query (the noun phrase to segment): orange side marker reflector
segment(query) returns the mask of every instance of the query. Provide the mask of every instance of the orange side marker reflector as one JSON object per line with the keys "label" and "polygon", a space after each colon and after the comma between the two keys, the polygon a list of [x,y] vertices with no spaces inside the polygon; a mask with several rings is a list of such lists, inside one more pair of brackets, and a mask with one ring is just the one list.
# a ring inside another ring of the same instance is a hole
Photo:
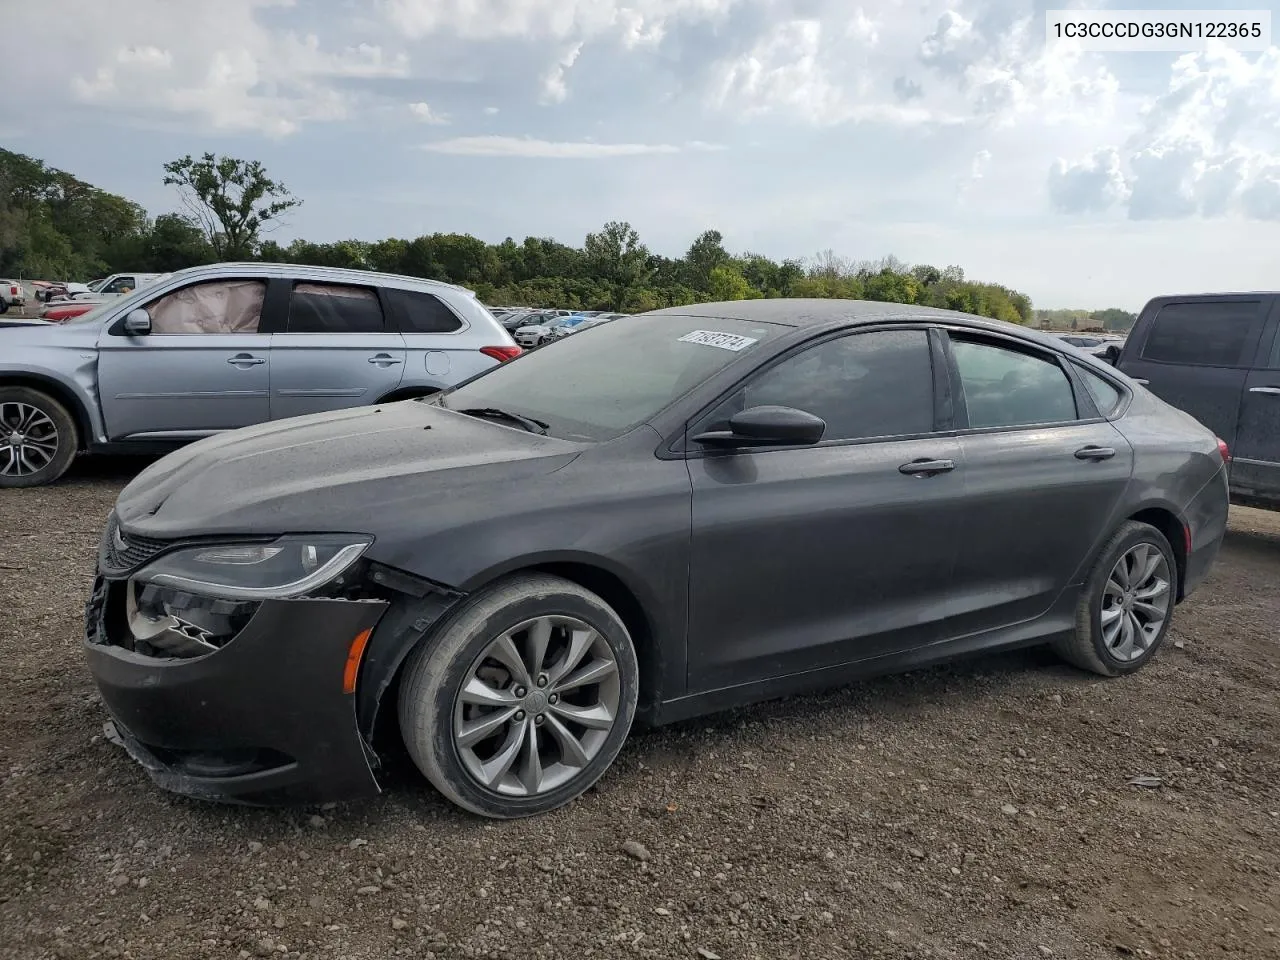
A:
{"label": "orange side marker reflector", "polygon": [[348,695],[355,692],[357,678],[362,656],[372,632],[371,628],[362,631],[356,635],[350,646],[343,677],[343,692]]}

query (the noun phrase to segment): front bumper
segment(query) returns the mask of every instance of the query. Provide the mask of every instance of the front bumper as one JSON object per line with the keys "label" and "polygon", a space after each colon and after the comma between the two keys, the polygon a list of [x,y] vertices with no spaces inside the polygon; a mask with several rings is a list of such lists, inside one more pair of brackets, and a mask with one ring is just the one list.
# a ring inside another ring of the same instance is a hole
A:
{"label": "front bumper", "polygon": [[358,730],[354,695],[343,692],[343,678],[352,639],[376,625],[389,604],[375,600],[304,599],[265,601],[238,635],[216,652],[188,660],[145,656],[111,641],[120,628],[114,609],[127,582],[98,577],[86,611],[85,653],[111,720],[106,734],[121,743],[161,787],[191,797],[259,805],[347,800],[376,795],[380,790],[371,765],[375,758]]}

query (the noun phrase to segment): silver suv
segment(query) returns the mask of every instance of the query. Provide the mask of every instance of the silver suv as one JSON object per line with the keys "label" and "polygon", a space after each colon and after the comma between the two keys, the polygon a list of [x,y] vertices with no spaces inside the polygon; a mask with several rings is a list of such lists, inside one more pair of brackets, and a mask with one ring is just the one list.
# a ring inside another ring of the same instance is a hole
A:
{"label": "silver suv", "polygon": [[227,263],[176,272],[61,325],[0,326],[0,487],[32,486],[57,480],[78,453],[161,453],[185,441],[268,421],[427,395],[461,382],[521,353],[511,337],[469,290],[440,282],[370,272],[278,264]]}

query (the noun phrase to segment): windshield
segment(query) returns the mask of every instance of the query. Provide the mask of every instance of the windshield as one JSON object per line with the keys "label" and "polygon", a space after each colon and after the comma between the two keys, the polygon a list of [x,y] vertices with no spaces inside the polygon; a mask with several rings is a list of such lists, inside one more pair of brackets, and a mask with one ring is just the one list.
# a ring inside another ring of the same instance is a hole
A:
{"label": "windshield", "polygon": [[87,312],[63,321],[63,325],[81,324],[98,320],[108,312],[120,306],[120,301],[116,299],[96,304]]}
{"label": "windshield", "polygon": [[674,401],[730,363],[752,353],[790,328],[773,324],[698,317],[640,315],[592,327],[545,350],[534,351],[495,368],[468,383],[438,396],[438,404],[450,409],[494,408],[547,423],[550,435],[567,439],[607,441],[654,417]]}

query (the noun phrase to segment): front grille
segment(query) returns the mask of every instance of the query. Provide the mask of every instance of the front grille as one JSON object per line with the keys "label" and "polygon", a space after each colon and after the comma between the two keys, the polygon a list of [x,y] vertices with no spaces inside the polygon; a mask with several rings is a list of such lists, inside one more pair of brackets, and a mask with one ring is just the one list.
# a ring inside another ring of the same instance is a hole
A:
{"label": "front grille", "polygon": [[109,567],[118,571],[128,571],[140,566],[171,545],[168,541],[128,534],[121,530],[114,512],[109,519],[104,538],[104,560]]}

